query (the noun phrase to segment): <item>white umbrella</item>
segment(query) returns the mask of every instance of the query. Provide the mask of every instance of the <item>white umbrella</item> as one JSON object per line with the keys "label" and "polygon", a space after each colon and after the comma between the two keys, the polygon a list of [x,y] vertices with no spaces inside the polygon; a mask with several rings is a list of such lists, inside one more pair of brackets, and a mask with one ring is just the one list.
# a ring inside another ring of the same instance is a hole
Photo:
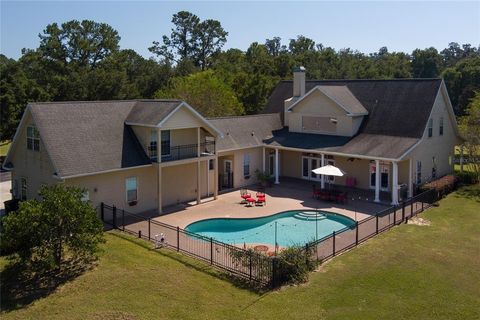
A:
{"label": "white umbrella", "polygon": [[314,173],[319,175],[338,176],[344,176],[346,173],[342,170],[337,167],[330,165],[325,165],[327,166],[320,167],[313,170],[311,171]]}

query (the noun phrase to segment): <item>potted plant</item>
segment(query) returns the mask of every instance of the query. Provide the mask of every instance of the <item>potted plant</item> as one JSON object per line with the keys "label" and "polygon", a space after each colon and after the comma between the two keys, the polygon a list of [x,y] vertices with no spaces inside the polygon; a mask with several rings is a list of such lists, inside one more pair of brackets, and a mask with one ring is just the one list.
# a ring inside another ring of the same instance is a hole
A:
{"label": "potted plant", "polygon": [[257,181],[258,181],[263,188],[271,187],[271,186],[273,182],[273,176],[272,176],[266,172],[263,172],[259,170],[256,170],[255,173]]}

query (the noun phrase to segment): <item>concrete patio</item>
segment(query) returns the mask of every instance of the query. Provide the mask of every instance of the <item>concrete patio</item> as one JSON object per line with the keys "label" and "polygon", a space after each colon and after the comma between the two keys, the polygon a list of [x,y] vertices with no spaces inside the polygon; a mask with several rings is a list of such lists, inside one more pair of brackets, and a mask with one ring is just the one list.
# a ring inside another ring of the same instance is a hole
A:
{"label": "concrete patio", "polygon": [[[390,206],[387,197],[383,203],[373,203],[374,196],[373,191],[356,189],[346,189],[339,187],[335,187],[347,192],[349,200],[344,204],[319,200],[312,197],[312,182],[296,179],[283,179],[281,183],[265,190],[267,202],[266,206],[255,206],[249,207],[241,203],[240,190],[233,190],[219,195],[217,200],[209,199],[204,199],[202,204],[190,203],[177,205],[165,209],[163,215],[159,216],[153,212],[144,213],[146,216],[163,223],[184,228],[191,223],[200,220],[214,218],[250,218],[266,216],[289,210],[320,210],[333,212],[345,215],[355,220],[360,221]],[[247,188],[253,197],[260,190],[256,184]]]}

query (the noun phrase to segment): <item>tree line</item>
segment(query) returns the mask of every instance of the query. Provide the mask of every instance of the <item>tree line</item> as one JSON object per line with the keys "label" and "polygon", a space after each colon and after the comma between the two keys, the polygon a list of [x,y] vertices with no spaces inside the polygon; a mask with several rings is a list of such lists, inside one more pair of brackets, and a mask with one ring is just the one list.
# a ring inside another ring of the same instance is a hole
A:
{"label": "tree line", "polygon": [[27,103],[37,101],[100,100],[148,98],[180,98],[195,106],[204,116],[216,116],[254,114],[262,110],[270,94],[279,80],[291,78],[293,66],[304,65],[309,79],[375,79],[444,77],[457,116],[464,115],[466,107],[476,91],[480,90],[480,48],[467,44],[451,43],[440,51],[435,48],[417,49],[410,53],[391,52],[384,46],[377,52],[366,54],[349,48],[337,50],[323,45],[303,35],[285,42],[279,37],[266,39],[264,43],[253,42],[245,51],[238,49],[223,50],[228,34],[219,21],[211,19],[203,20],[189,12],[181,11],[173,15],[171,32],[153,41],[149,50],[152,54],[152,58],[146,59],[133,50],[120,48],[119,43],[121,38],[117,31],[107,24],[88,20],[49,24],[39,35],[39,46],[35,49],[23,49],[21,58],[14,60],[0,54],[0,140],[8,140],[12,138]]}

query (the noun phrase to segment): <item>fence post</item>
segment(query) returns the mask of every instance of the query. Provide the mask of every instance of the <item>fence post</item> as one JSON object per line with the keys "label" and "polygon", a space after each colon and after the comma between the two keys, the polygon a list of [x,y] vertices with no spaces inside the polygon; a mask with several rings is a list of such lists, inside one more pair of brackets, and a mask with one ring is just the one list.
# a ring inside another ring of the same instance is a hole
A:
{"label": "fence post", "polygon": [[356,222],[356,238],[355,243],[357,247],[358,245],[359,237],[359,233],[358,229],[359,225],[357,220]]}
{"label": "fence post", "polygon": [[334,230],[332,233],[332,242],[333,252],[333,256],[335,256],[335,250],[336,252],[335,247],[335,234],[336,234]]}
{"label": "fence post", "polygon": [[122,209],[122,231],[125,231],[125,211],[126,210]]}
{"label": "fence post", "polygon": [[141,238],[142,238],[142,233],[140,229],[138,232],[138,237]]}
{"label": "fence post", "polygon": [[272,260],[272,271],[271,286],[274,287],[276,286],[276,258],[271,258]]}
{"label": "fence post", "polygon": [[148,239],[150,242],[151,238],[151,220],[149,217],[148,222]]}
{"label": "fence post", "polygon": [[380,233],[379,232],[378,224],[379,226],[379,219],[377,214],[376,217],[376,234]]}
{"label": "fence post", "polygon": [[423,198],[421,201],[421,212],[425,211],[424,210],[424,207]]}
{"label": "fence post", "polygon": [[116,219],[116,209],[115,204],[112,209],[113,223],[113,228],[115,229],[117,228]]}
{"label": "fence post", "polygon": [[179,228],[177,225],[177,251],[178,253],[180,247],[179,238],[180,240],[179,233]]}
{"label": "fence post", "polygon": [[308,253],[309,249],[309,245],[307,242],[305,245],[305,261],[308,266],[309,260]]}
{"label": "fence post", "polygon": [[402,222],[404,221],[405,217],[405,202],[402,202]]}
{"label": "fence post", "polygon": [[410,217],[413,216],[413,212],[414,212],[413,206],[414,202],[412,198],[411,205],[411,210]]}
{"label": "fence post", "polygon": [[210,253],[211,257],[210,262],[213,266],[213,237],[211,237],[210,240]]}
{"label": "fence post", "polygon": [[249,252],[249,279],[251,282],[252,278],[252,252]]}
{"label": "fence post", "polygon": [[394,212],[393,213],[393,224],[392,226],[396,225],[396,207],[394,204],[393,208]]}
{"label": "fence post", "polygon": [[101,207],[100,205],[101,211],[101,219],[103,223],[104,221],[104,204],[105,203],[101,202]]}

